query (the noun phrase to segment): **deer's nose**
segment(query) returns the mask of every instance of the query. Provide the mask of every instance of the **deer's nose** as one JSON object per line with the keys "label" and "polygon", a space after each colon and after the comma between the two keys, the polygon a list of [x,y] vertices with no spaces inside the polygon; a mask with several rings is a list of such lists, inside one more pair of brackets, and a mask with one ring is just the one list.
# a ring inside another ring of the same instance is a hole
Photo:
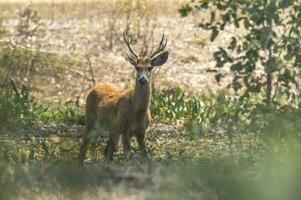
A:
{"label": "deer's nose", "polygon": [[139,83],[142,85],[146,85],[148,82],[148,80],[144,77],[143,77],[139,79]]}

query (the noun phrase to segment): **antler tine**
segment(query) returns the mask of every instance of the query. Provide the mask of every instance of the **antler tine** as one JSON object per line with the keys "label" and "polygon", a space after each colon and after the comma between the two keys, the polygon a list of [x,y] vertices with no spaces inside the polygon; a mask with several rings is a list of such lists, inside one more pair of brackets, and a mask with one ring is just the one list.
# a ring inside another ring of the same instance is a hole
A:
{"label": "antler tine", "polygon": [[129,37],[128,40],[125,33],[123,33],[123,37],[126,44],[132,55],[134,55],[138,60],[139,57],[133,50],[130,45]]}
{"label": "antler tine", "polygon": [[[158,50],[156,50],[152,53],[151,57],[155,56],[155,55],[164,50],[167,44],[167,38],[166,40],[165,37],[165,36],[163,33],[161,40],[159,44],[159,47],[156,49]],[[164,38],[165,39],[165,44],[164,42]]]}

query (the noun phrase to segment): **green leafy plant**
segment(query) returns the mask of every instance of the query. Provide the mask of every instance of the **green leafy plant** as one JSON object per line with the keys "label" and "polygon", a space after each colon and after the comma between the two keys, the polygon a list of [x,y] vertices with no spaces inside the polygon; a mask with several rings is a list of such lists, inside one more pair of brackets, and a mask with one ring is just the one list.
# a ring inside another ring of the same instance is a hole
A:
{"label": "green leafy plant", "polygon": [[[273,101],[276,102],[277,98],[286,97],[294,98],[299,96],[299,91],[298,76],[301,64],[301,48],[300,37],[301,23],[300,19],[301,13],[301,5],[299,1],[285,0],[244,0],[246,1],[234,0],[227,1],[219,0],[204,0],[184,5],[180,10],[183,17],[194,11],[209,10],[210,17],[200,22],[198,26],[211,32],[211,41],[215,41],[220,32],[231,32],[230,29],[234,29],[228,46],[220,47],[214,54],[214,58],[216,62],[216,67],[220,68],[226,66],[235,75],[230,86],[236,91],[243,90],[245,95],[252,93],[258,93],[265,92],[265,99],[268,104]],[[216,76],[218,82],[223,75],[218,73]]]}
{"label": "green leafy plant", "polygon": [[184,121],[190,119],[196,120],[200,123],[207,117],[205,113],[206,108],[203,101],[199,98],[195,96],[189,97],[189,95],[177,87],[176,89],[171,89],[159,91],[155,91],[153,94],[152,103],[151,107],[153,116],[156,121],[165,122],[169,122]]}
{"label": "green leafy plant", "polygon": [[47,111],[43,112],[40,116],[41,120],[49,120],[59,122],[77,124],[84,125],[85,123],[85,119],[84,110],[78,106],[76,105],[64,105],[59,106],[54,106],[47,109]]}
{"label": "green leafy plant", "polygon": [[43,107],[39,105],[33,101],[28,99],[25,92],[21,91],[20,93],[16,94],[14,90],[8,88],[0,92],[0,133],[8,133],[6,132],[15,133],[21,133],[28,126],[33,124],[36,120],[40,113],[43,112]]}
{"label": "green leafy plant", "polygon": [[217,130],[224,132],[230,135],[237,133],[245,133],[247,132],[258,133],[262,130],[264,122],[259,120],[265,115],[265,111],[262,108],[261,104],[257,103],[249,98],[236,96],[227,95],[225,92],[221,92],[217,97],[209,97],[194,95],[189,95],[180,89],[176,89],[172,89],[159,91],[154,92],[151,108],[153,117],[156,122],[167,123],[173,124],[178,122],[186,125],[189,130],[196,133],[202,132],[204,133],[209,131],[213,132]]}

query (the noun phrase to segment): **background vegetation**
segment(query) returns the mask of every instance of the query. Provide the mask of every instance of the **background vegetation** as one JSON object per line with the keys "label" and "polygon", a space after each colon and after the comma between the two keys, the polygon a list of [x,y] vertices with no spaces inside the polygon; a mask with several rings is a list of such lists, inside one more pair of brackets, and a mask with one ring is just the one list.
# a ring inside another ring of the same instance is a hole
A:
{"label": "background vegetation", "polygon": [[[195,2],[159,0],[153,1],[121,0],[103,1],[84,2],[52,1],[39,1],[26,5],[22,1],[0,3],[0,199],[232,199],[300,199],[301,142],[300,75],[300,1],[265,0],[247,1],[231,1],[207,0]],[[164,31],[168,37],[171,57],[166,67],[155,71],[153,97],[151,103],[153,122],[146,137],[149,159],[144,159],[140,154],[136,142],[129,158],[124,158],[120,148],[114,161],[109,163],[103,161],[102,154],[107,137],[99,137],[96,145],[89,150],[85,166],[79,166],[76,161],[84,125],[84,102],[88,89],[96,82],[111,82],[123,88],[133,83],[133,71],[123,58],[125,51],[121,36],[123,31],[129,32],[142,55],[150,52]]]}

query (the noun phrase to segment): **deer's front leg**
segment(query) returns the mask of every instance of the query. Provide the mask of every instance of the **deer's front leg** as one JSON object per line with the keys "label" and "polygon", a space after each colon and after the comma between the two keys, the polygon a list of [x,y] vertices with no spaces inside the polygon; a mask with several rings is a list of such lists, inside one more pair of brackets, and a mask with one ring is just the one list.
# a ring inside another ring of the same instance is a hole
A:
{"label": "deer's front leg", "polygon": [[136,138],[141,152],[144,156],[147,156],[147,152],[145,146],[145,132],[140,133],[136,134]]}
{"label": "deer's front leg", "polygon": [[130,136],[129,131],[127,131],[122,135],[123,147],[124,155],[128,155],[130,150]]}

